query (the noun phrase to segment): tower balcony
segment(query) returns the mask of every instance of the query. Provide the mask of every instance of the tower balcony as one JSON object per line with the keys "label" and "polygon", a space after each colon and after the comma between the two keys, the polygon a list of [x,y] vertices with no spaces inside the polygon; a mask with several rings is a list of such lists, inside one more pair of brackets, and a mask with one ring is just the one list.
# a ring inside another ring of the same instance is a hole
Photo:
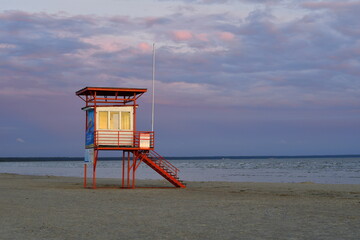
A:
{"label": "tower balcony", "polygon": [[96,130],[94,133],[94,142],[95,148],[101,149],[128,150],[154,150],[154,131],[135,131],[113,130]]}

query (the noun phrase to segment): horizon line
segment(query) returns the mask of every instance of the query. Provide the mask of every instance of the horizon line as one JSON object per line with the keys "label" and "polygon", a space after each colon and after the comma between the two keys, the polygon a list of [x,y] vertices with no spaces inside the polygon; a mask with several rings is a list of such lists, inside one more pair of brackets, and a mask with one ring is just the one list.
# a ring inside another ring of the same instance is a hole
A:
{"label": "horizon line", "polygon": [[[254,159],[277,158],[282,158],[280,159],[287,158],[343,158],[360,157],[360,154],[322,154],[324,155],[317,154],[312,155],[230,155],[232,156],[224,155],[202,156],[165,156],[164,158],[171,160],[190,159],[225,159],[223,160],[230,159]],[[84,157],[75,157],[0,157],[0,162],[8,160],[23,160],[30,161],[28,160],[36,161],[36,160],[40,161],[44,161],[45,159],[49,161],[62,160],[68,160],[73,159],[73,161],[84,159]],[[121,156],[116,156],[112,157],[99,157],[100,160],[104,160],[121,159]]]}

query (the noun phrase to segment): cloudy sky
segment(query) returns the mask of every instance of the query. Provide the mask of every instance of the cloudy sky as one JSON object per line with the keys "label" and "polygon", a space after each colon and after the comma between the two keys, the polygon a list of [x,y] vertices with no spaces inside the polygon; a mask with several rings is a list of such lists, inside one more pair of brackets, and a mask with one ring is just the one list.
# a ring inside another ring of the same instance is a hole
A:
{"label": "cloudy sky", "polygon": [[[137,1],[117,0],[0,0],[0,157],[13,156],[83,156],[85,115],[81,110],[84,104],[74,93],[85,86],[151,88],[152,44],[156,42],[156,150],[166,156],[255,155],[360,154],[360,1],[244,0],[141,0]],[[139,111],[139,130],[150,130],[151,90],[142,99]]]}

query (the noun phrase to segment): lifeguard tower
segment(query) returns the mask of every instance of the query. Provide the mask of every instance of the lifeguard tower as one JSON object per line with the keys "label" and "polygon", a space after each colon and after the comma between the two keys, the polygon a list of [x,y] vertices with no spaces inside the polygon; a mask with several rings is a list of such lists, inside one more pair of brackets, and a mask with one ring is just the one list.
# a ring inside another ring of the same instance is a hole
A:
{"label": "lifeguard tower", "polygon": [[137,131],[136,124],[136,111],[138,106],[137,101],[148,89],[130,88],[85,87],[75,93],[87,104],[82,108],[86,113],[86,134],[85,147],[86,151],[84,169],[84,187],[87,188],[87,164],[92,163],[92,188],[96,189],[96,169],[99,151],[105,150],[110,151],[122,151],[122,177],[121,188],[135,188],[136,171],[141,163],[143,162],[162,176],[176,187],[185,188],[186,186],[184,182],[180,180],[178,176],[179,170],[160,155],[154,151],[154,131]]}

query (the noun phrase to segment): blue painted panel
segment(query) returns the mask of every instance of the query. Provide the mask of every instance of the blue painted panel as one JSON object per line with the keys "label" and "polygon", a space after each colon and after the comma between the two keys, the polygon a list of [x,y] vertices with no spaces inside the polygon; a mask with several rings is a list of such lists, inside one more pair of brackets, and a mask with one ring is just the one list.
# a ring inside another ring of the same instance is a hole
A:
{"label": "blue painted panel", "polygon": [[87,118],[86,133],[86,137],[85,144],[86,148],[90,148],[94,146],[94,111],[93,109],[89,109],[91,110],[87,110]]}

